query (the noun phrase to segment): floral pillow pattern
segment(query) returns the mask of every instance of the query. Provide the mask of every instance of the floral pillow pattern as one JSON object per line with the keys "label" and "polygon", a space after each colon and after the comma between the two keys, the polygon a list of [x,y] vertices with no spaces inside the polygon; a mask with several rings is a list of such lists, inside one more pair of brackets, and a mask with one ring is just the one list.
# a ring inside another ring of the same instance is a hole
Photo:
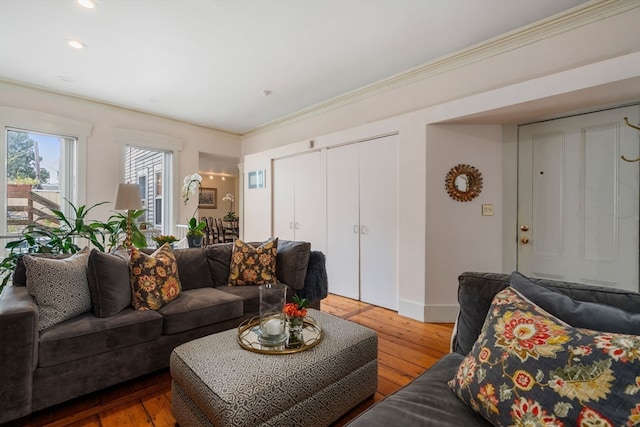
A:
{"label": "floral pillow pattern", "polygon": [[228,282],[228,286],[256,285],[260,285],[277,282],[276,271],[277,238],[273,238],[268,240],[256,248],[249,244],[237,239],[234,244],[230,267],[230,272]]}
{"label": "floral pillow pattern", "polygon": [[176,258],[168,243],[166,243],[150,255],[144,253],[132,247],[129,263],[133,305],[136,310],[156,310],[179,296],[181,289]]}
{"label": "floral pillow pattern", "polygon": [[601,332],[586,329],[574,328],[544,311],[509,287],[496,295],[479,336],[471,351],[461,363],[449,385],[459,398],[493,424],[500,426],[640,426],[640,336]]}

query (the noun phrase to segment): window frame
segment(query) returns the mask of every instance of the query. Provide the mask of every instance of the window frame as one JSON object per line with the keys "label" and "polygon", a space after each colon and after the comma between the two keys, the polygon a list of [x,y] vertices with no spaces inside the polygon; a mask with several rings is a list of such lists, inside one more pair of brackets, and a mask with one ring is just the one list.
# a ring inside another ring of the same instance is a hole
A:
{"label": "window frame", "polygon": [[[87,154],[88,138],[93,130],[91,124],[48,113],[2,106],[0,106],[0,128],[1,132],[0,156],[3,160],[0,164],[0,171],[6,183],[7,131],[11,130],[56,135],[66,139],[73,138],[76,142],[69,148],[65,140],[65,148],[61,157],[64,174],[61,178],[61,186],[65,185],[64,194],[76,206],[86,204]],[[7,212],[7,186],[3,184],[0,188],[0,211]],[[6,221],[0,221],[0,235],[7,235],[7,226]],[[61,208],[65,215],[69,214],[70,207],[64,204]],[[74,165],[70,170],[67,165]]]}
{"label": "window frame", "polygon": [[[167,202],[162,204],[169,204],[166,207],[166,218],[162,218],[163,225],[162,230],[162,234],[176,234],[175,220],[178,216],[179,208],[178,204],[172,201],[177,200],[176,195],[179,194],[180,188],[179,175],[180,155],[183,145],[183,140],[181,139],[145,131],[134,130],[121,128],[115,128],[113,132],[116,142],[119,146],[120,160],[118,166],[118,175],[120,182],[124,182],[125,176],[126,146],[129,146],[152,150],[171,152],[171,161],[165,156],[163,183]],[[146,209],[152,209],[148,205]]]}

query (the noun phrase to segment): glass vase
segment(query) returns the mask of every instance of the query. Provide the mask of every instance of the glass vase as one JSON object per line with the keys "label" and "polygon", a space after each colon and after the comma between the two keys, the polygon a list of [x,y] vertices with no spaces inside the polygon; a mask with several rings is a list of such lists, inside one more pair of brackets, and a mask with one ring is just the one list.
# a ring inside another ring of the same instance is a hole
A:
{"label": "glass vase", "polygon": [[288,317],[288,337],[287,346],[291,348],[299,347],[304,345],[303,333],[304,325],[304,317]]}
{"label": "glass vase", "polygon": [[260,300],[259,341],[264,345],[280,345],[284,343],[287,338],[285,331],[285,316],[283,311],[286,300],[286,292],[287,286],[280,283],[268,284],[259,286]]}

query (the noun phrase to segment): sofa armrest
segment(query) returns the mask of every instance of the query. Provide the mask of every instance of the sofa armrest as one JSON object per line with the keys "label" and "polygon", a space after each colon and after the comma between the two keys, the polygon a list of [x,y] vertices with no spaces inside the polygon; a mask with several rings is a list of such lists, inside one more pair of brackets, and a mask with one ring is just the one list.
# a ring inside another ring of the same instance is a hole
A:
{"label": "sofa armrest", "polygon": [[0,379],[0,424],[30,414],[32,406],[32,384],[33,372],[37,363],[37,346],[39,337],[38,320],[38,311],[34,300],[28,293],[27,288],[22,286],[6,286],[0,297],[0,361]]}
{"label": "sofa armrest", "polygon": [[309,300],[311,308],[319,309],[321,300],[327,297],[328,293],[328,281],[326,267],[326,259],[324,254],[319,251],[311,251],[303,288],[297,291],[299,297]]}

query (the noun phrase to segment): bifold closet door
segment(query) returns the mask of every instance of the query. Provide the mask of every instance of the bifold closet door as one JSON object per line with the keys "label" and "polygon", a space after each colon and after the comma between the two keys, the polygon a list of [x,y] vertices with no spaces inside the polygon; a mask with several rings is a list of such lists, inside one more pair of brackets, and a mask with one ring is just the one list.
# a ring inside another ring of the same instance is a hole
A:
{"label": "bifold closet door", "polygon": [[397,266],[397,185],[397,135],[334,148],[327,149],[327,267],[330,292],[340,295],[396,310],[398,303]]}
{"label": "bifold closet door", "polygon": [[286,158],[274,160],[272,169],[273,179],[273,237],[277,237],[281,239],[291,240],[295,240],[294,219],[295,221],[294,200],[294,157]]}
{"label": "bifold closet door", "polygon": [[322,166],[320,152],[315,151],[273,161],[273,236],[282,239],[290,240],[307,241],[312,244],[312,249],[325,252],[325,229],[323,179]]}
{"label": "bifold closet door", "polygon": [[360,300],[359,277],[359,245],[360,235],[359,212],[359,144],[352,144],[327,150],[327,270],[329,285],[329,292],[354,299]]}
{"label": "bifold closet door", "polygon": [[360,192],[360,299],[365,302],[394,310],[398,309],[397,261],[398,251],[398,157],[397,134],[378,139],[360,143]]}
{"label": "bifold closet door", "polygon": [[294,180],[295,218],[294,222],[295,234],[295,240],[311,242],[313,250],[326,251],[325,245],[324,194],[322,185],[324,177],[322,169],[321,156],[320,151],[315,151],[294,156]]}

